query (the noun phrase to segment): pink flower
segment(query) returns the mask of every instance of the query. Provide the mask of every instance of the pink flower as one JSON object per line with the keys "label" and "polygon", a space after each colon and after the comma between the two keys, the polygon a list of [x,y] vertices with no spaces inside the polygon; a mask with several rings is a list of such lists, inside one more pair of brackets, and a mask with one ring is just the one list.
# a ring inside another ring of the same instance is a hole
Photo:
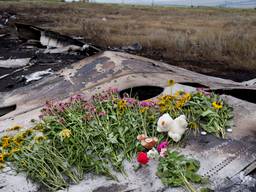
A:
{"label": "pink flower", "polygon": [[100,117],[105,116],[106,116],[106,112],[104,111],[99,112],[98,114]]}
{"label": "pink flower", "polygon": [[162,148],[160,152],[160,157],[165,157],[166,151],[167,153],[167,148]]}
{"label": "pink flower", "polygon": [[63,101],[60,101],[56,102],[55,106],[54,106],[56,110],[60,112],[64,112],[65,109],[69,106],[68,103],[67,103]]}
{"label": "pink flower", "polygon": [[87,102],[84,104],[85,111],[86,110],[92,113],[96,113],[97,109],[96,111],[96,107],[91,103]]}
{"label": "pink flower", "polygon": [[122,98],[126,101],[127,101],[128,104],[134,104],[138,101],[137,100],[133,98],[125,97],[126,98]]}
{"label": "pink flower", "polygon": [[80,94],[78,94],[71,96],[70,99],[71,102],[81,101],[84,100],[84,96]]}
{"label": "pink flower", "polygon": [[142,101],[138,104],[142,107],[150,107],[155,106],[155,102],[151,101]]}
{"label": "pink flower", "polygon": [[168,142],[166,141],[161,142],[157,147],[157,149],[160,153],[163,148],[167,148],[168,146]]}
{"label": "pink flower", "polygon": [[111,93],[118,93],[118,89],[116,88],[110,88],[109,91]]}

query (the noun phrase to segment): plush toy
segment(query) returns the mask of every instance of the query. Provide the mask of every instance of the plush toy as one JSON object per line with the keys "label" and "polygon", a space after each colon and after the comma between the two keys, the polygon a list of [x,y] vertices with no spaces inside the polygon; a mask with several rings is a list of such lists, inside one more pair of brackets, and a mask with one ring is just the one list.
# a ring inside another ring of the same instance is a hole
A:
{"label": "plush toy", "polygon": [[157,144],[158,140],[156,137],[148,137],[144,134],[139,135],[137,136],[137,140],[138,140],[140,141],[142,146],[145,148],[150,150],[151,149]]}
{"label": "plush toy", "polygon": [[160,132],[168,132],[171,125],[173,121],[173,120],[169,114],[167,113],[166,113],[162,115],[159,119],[157,123],[157,131]]}
{"label": "plush toy", "polygon": [[187,130],[187,126],[188,124],[186,120],[186,116],[185,115],[181,115],[175,119],[172,119],[170,115],[168,113],[164,113],[159,119],[157,123],[157,131],[162,132],[168,132],[168,135],[176,142],[180,141],[182,137],[182,136],[185,132]]}

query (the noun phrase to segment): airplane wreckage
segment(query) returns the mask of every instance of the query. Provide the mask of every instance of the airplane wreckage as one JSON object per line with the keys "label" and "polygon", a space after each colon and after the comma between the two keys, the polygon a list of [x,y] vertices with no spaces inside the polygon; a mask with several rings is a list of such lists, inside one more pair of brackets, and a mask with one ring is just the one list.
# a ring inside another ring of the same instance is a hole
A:
{"label": "airplane wreckage", "polygon": [[[184,154],[190,155],[199,160],[201,164],[199,174],[209,177],[209,186],[216,191],[255,191],[256,180],[255,176],[256,158],[256,81],[252,80],[240,83],[224,79],[203,75],[161,62],[122,52],[105,51],[101,52],[99,48],[70,37],[29,25],[21,24],[16,24],[18,39],[7,35],[0,35],[0,70],[0,117],[1,137],[6,133],[6,129],[14,124],[18,124],[25,128],[32,127],[31,119],[38,120],[42,108],[46,101],[54,99],[65,99],[74,94],[83,92],[88,97],[106,90],[110,87],[114,87],[120,90],[120,95],[125,92],[134,94],[141,100],[153,98],[168,92],[167,80],[172,79],[176,82],[173,89],[177,90],[182,89],[188,92],[194,91],[199,87],[203,87],[206,91],[218,93],[233,109],[234,116],[232,128],[232,132],[227,133],[227,139],[220,139],[209,134],[189,137],[185,147],[179,150]],[[136,172],[133,171],[132,163],[125,163],[126,176],[117,173],[118,181],[109,180],[102,176],[88,177],[78,184],[69,186],[69,191],[147,191],[183,191],[183,189],[166,187],[155,174],[156,165],[144,168]],[[12,191],[27,192],[40,191],[39,186],[27,179],[22,172],[18,174],[9,167],[5,167],[0,174],[0,190],[7,192]]]}

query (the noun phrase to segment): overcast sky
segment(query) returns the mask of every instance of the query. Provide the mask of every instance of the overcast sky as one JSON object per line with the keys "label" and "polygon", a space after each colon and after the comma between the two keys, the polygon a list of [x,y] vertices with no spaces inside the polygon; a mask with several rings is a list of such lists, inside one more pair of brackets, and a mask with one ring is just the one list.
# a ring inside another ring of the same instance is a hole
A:
{"label": "overcast sky", "polygon": [[[160,4],[179,5],[191,5],[191,3],[195,6],[199,5],[206,6],[222,6],[226,4],[228,6],[233,7],[252,7],[252,8],[256,7],[256,0],[153,0],[155,4]],[[93,1],[100,2],[121,3],[122,3],[122,1],[126,3],[132,3],[147,4],[151,4],[152,2],[152,0],[95,0]]]}

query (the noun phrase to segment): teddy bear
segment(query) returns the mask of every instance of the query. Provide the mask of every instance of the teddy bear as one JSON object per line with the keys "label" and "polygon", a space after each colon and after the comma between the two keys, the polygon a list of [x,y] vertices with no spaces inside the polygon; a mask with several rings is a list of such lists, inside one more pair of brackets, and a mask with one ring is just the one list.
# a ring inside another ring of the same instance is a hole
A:
{"label": "teddy bear", "polygon": [[181,115],[178,117],[174,119],[167,113],[165,113],[158,119],[157,126],[157,131],[160,132],[168,132],[169,137],[170,137],[176,142],[180,141],[182,137],[182,136],[185,132],[187,130],[187,126],[188,124],[186,120],[186,116],[185,115]]}

